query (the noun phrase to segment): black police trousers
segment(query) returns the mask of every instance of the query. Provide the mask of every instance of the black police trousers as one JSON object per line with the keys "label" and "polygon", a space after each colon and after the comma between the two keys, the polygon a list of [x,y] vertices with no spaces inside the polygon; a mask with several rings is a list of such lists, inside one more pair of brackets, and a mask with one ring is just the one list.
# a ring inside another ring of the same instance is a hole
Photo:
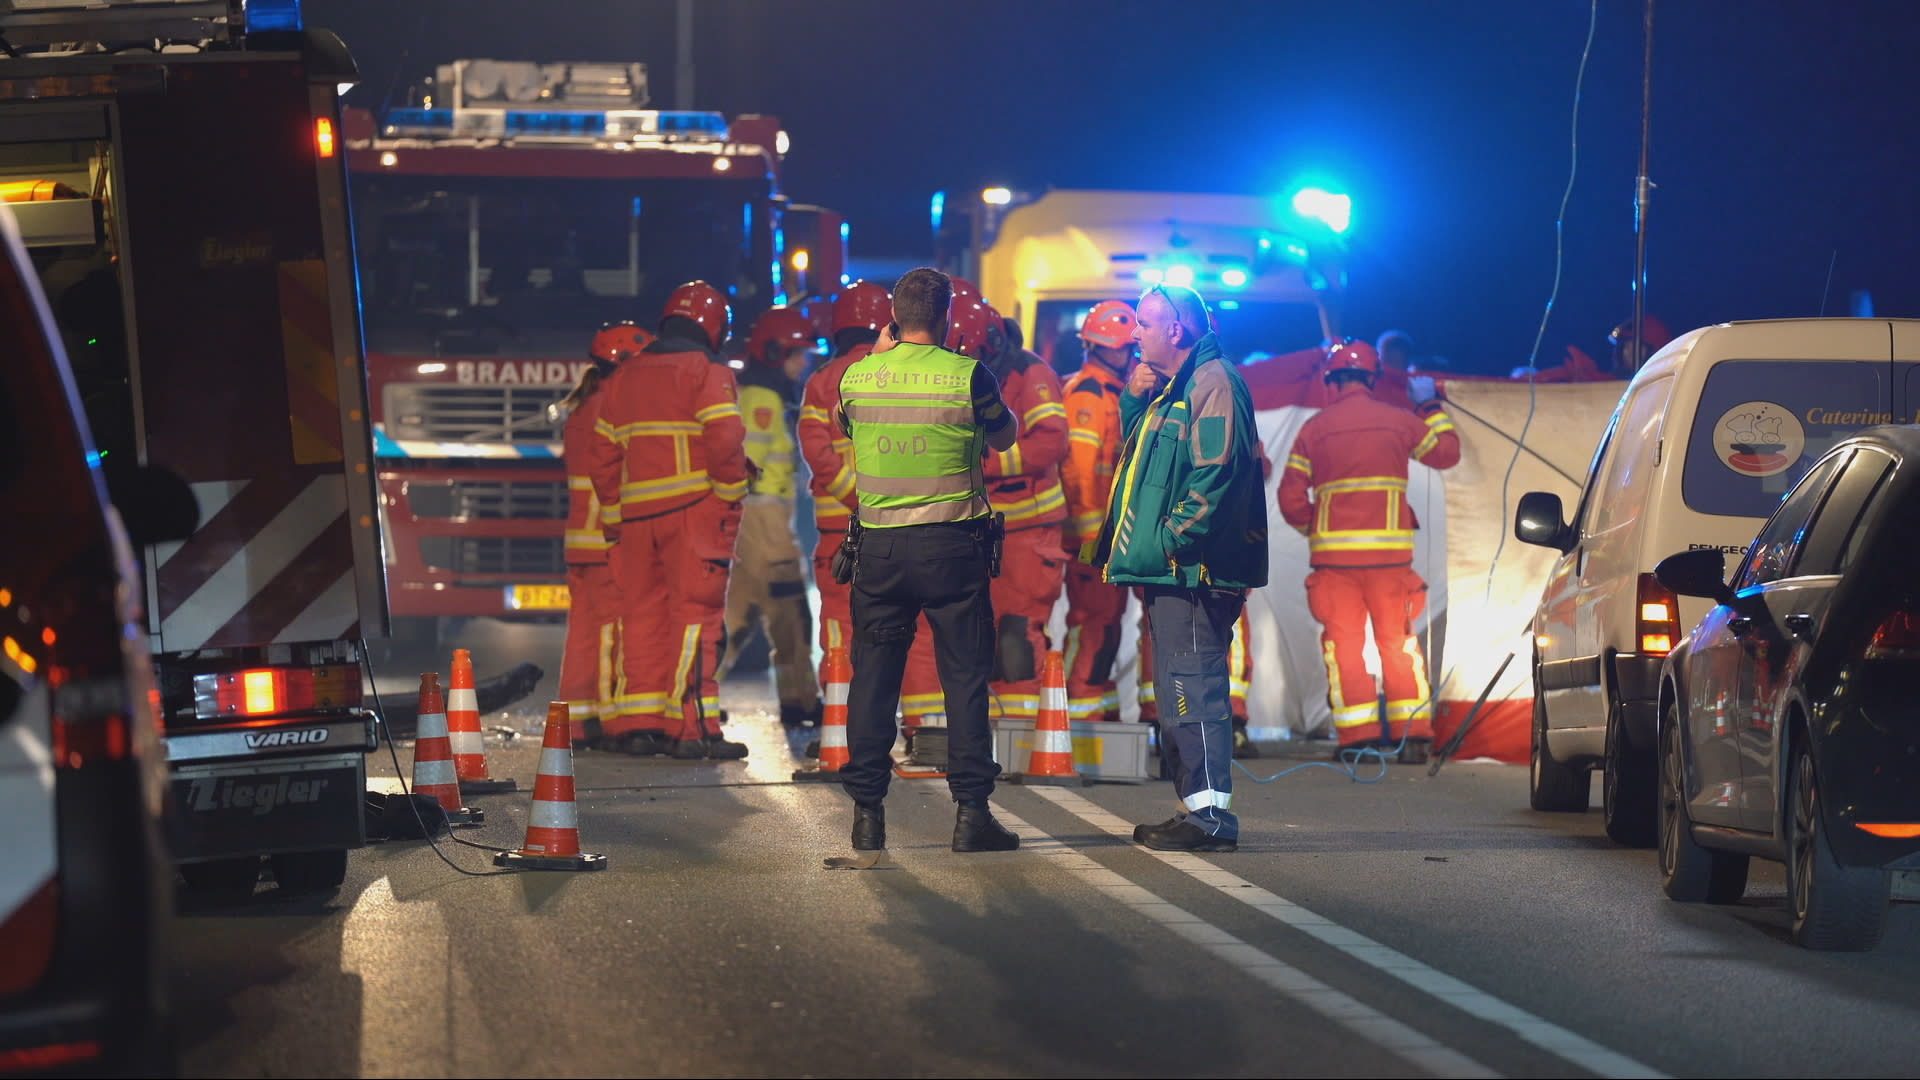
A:
{"label": "black police trousers", "polygon": [[877,802],[885,796],[892,774],[891,752],[897,737],[896,717],[906,663],[919,616],[924,613],[933,633],[937,668],[944,692],[948,733],[948,786],[956,802],[988,798],[1001,767],[994,761],[987,694],[995,647],[988,558],[978,521],[866,529],[850,597],[853,629],[852,677],[848,703],[849,762],[841,769],[843,784],[857,802]]}

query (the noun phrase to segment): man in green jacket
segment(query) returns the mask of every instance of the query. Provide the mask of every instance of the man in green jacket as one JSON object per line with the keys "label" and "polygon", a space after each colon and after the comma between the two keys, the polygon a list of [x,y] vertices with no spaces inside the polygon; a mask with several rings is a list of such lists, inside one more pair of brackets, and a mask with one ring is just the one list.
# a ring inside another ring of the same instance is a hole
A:
{"label": "man in green jacket", "polygon": [[1141,296],[1134,333],[1142,357],[1120,402],[1125,445],[1116,473],[1115,488],[1100,535],[1081,555],[1114,584],[1143,586],[1150,623],[1162,753],[1175,759],[1174,780],[1183,811],[1162,824],[1137,826],[1134,840],[1156,850],[1227,852],[1237,847],[1238,821],[1231,808],[1232,729],[1228,653],[1247,590],[1268,583],[1266,505],[1250,393],[1219,347],[1202,297],[1190,288],[1157,285]]}

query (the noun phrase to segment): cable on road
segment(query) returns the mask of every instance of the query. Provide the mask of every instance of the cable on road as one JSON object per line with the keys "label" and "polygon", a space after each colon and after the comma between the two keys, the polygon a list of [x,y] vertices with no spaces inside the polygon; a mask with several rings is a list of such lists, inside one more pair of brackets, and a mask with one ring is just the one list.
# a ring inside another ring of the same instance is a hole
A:
{"label": "cable on road", "polygon": [[[437,856],[451,868],[462,875],[477,877],[525,874],[525,869],[511,868],[476,871],[458,865],[440,847],[415,801],[397,753],[397,744],[387,723],[366,639],[362,636],[358,641],[362,665],[366,672],[368,688],[373,695],[376,718],[381,732],[384,736],[406,804],[412,811],[423,835]],[[489,851],[500,852],[512,850],[473,842],[449,835],[456,843]]]}

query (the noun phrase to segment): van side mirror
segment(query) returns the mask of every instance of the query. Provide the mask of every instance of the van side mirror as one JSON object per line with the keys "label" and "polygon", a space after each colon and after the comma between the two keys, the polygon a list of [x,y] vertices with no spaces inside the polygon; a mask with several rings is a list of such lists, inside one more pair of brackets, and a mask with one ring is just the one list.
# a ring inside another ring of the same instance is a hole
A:
{"label": "van side mirror", "polygon": [[1716,549],[1694,549],[1670,555],[1656,565],[1654,575],[1660,583],[1680,595],[1709,598],[1720,604],[1732,604],[1735,594],[1725,581],[1725,554]]}
{"label": "van side mirror", "polygon": [[1565,521],[1562,504],[1557,494],[1537,491],[1524,494],[1519,501],[1514,524],[1514,536],[1522,542],[1555,549],[1563,553],[1571,549],[1575,538],[1572,529]]}

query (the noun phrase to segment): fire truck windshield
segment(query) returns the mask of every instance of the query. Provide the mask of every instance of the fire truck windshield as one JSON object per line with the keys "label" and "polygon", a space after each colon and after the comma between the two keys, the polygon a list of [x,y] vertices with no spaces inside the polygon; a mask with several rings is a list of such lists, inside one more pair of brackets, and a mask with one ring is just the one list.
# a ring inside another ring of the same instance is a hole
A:
{"label": "fire truck windshield", "polygon": [[359,173],[355,181],[355,208],[369,348],[390,353],[534,352],[573,356],[601,323],[622,318],[651,327],[673,287],[698,277],[730,290],[737,314],[763,309],[771,300],[771,245],[765,180],[604,179],[516,179]]}

